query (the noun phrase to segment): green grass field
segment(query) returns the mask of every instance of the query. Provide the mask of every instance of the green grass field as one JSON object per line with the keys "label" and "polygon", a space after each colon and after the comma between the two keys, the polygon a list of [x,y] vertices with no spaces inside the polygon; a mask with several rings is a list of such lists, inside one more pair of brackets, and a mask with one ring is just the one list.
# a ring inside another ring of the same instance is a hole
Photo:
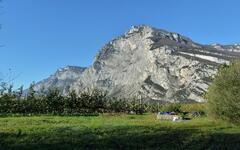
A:
{"label": "green grass field", "polygon": [[55,149],[59,150],[76,149],[153,149],[229,149],[240,149],[240,127],[222,122],[218,121],[214,121],[207,118],[200,118],[189,121],[181,122],[166,122],[156,120],[156,114],[149,114],[140,116],[134,115],[114,115],[107,114],[95,117],[78,117],[44,116],[22,117],[0,117],[0,149],[8,150],[9,149],[35,149]]}

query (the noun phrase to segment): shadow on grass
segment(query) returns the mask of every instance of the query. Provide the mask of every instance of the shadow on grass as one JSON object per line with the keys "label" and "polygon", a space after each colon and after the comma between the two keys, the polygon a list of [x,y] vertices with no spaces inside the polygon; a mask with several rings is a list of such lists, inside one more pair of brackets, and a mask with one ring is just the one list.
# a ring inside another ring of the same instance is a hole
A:
{"label": "shadow on grass", "polygon": [[71,149],[136,149],[182,149],[197,149],[201,150],[206,149],[229,149],[233,150],[236,149],[240,149],[240,134],[235,134],[217,133],[209,131],[203,132],[198,129],[173,128],[161,127],[132,126],[119,127],[109,128],[88,128],[86,127],[82,128],[72,127],[56,128],[50,132],[46,133],[34,134],[21,133],[21,131],[15,134],[0,133],[0,149],[8,150],[9,149],[15,149],[19,150],[24,149],[24,150],[31,149],[37,150],[48,149],[55,149],[59,150],[64,149],[64,150]]}

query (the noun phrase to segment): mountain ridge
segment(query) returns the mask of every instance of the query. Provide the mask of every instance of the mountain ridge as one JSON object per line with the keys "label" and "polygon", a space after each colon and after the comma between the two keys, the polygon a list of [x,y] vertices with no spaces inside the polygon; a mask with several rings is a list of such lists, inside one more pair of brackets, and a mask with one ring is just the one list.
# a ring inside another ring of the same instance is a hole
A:
{"label": "mountain ridge", "polygon": [[205,45],[199,44],[186,37],[174,32],[169,32],[161,29],[157,29],[149,26],[140,25],[138,26],[134,26],[122,35],[115,38],[109,42],[99,50],[95,57],[91,66],[83,69],[79,72],[66,70],[68,75],[74,74],[74,78],[70,78],[72,82],[64,82],[64,78],[60,81],[54,81],[52,80],[60,77],[55,73],[56,78],[50,78],[36,84],[36,90],[39,90],[40,86],[45,85],[48,87],[53,86],[57,86],[65,94],[68,88],[76,90],[78,93],[89,88],[97,88],[109,91],[109,96],[124,97],[141,97],[147,101],[152,100],[157,100],[163,102],[180,102],[191,101],[204,102],[202,95],[207,89],[210,82],[209,78],[215,74],[218,66],[224,63],[229,63],[230,60],[240,57],[240,45]]}

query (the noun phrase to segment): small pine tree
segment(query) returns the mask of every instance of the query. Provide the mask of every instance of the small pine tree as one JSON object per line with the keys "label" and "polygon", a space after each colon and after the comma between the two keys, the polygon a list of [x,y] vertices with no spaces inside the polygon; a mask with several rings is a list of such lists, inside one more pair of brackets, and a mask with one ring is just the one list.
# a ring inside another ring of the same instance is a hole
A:
{"label": "small pine tree", "polygon": [[36,91],[34,89],[35,85],[34,81],[32,84],[31,82],[29,89],[28,90],[27,99],[30,99],[28,100],[33,99],[35,98],[35,95]]}

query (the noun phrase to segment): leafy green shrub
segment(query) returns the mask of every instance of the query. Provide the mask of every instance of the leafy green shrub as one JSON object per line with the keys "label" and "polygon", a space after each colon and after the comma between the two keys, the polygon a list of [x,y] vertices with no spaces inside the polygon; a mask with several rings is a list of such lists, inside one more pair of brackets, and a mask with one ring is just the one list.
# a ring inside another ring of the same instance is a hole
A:
{"label": "leafy green shrub", "polygon": [[46,109],[47,113],[60,114],[64,112],[64,99],[61,94],[59,90],[60,89],[54,88],[49,88],[48,92],[46,96],[45,102],[44,102],[46,105]]}
{"label": "leafy green shrub", "polygon": [[208,102],[209,114],[214,118],[226,120],[233,123],[240,123],[240,61],[235,61],[228,65],[223,65],[219,68],[218,72],[213,80],[212,84],[210,86],[206,95],[207,100]]}
{"label": "leafy green shrub", "polygon": [[193,103],[189,104],[181,104],[181,111],[184,112],[188,112],[190,113],[197,112],[202,115],[205,115],[206,113],[207,108],[206,103]]}
{"label": "leafy green shrub", "polygon": [[152,104],[148,104],[146,108],[146,110],[147,112],[156,113],[160,111],[161,106],[160,105]]}
{"label": "leafy green shrub", "polygon": [[179,103],[170,103],[172,104],[168,104],[162,105],[162,106],[160,110],[163,112],[171,112],[180,113],[181,111],[181,104]]}
{"label": "leafy green shrub", "polygon": [[130,104],[124,99],[123,99],[112,98],[108,100],[107,105],[108,105],[107,109],[108,111],[106,112],[110,112],[121,113],[130,112],[131,108]]}
{"label": "leafy green shrub", "polygon": [[14,113],[14,108],[15,104],[13,100],[15,99],[15,96],[7,93],[2,95],[1,94],[0,101],[0,113]]}
{"label": "leafy green shrub", "polygon": [[131,111],[136,113],[137,114],[144,114],[142,113],[146,112],[146,104],[144,104],[140,101],[142,100],[138,100],[135,98],[134,97],[130,103],[130,109]]}
{"label": "leafy green shrub", "polygon": [[106,105],[107,101],[106,99],[107,93],[103,91],[96,89],[92,89],[94,90],[88,90],[81,93],[79,97],[79,102],[78,109],[80,108],[82,112],[87,113],[96,113],[94,112],[103,113],[107,106]]}

